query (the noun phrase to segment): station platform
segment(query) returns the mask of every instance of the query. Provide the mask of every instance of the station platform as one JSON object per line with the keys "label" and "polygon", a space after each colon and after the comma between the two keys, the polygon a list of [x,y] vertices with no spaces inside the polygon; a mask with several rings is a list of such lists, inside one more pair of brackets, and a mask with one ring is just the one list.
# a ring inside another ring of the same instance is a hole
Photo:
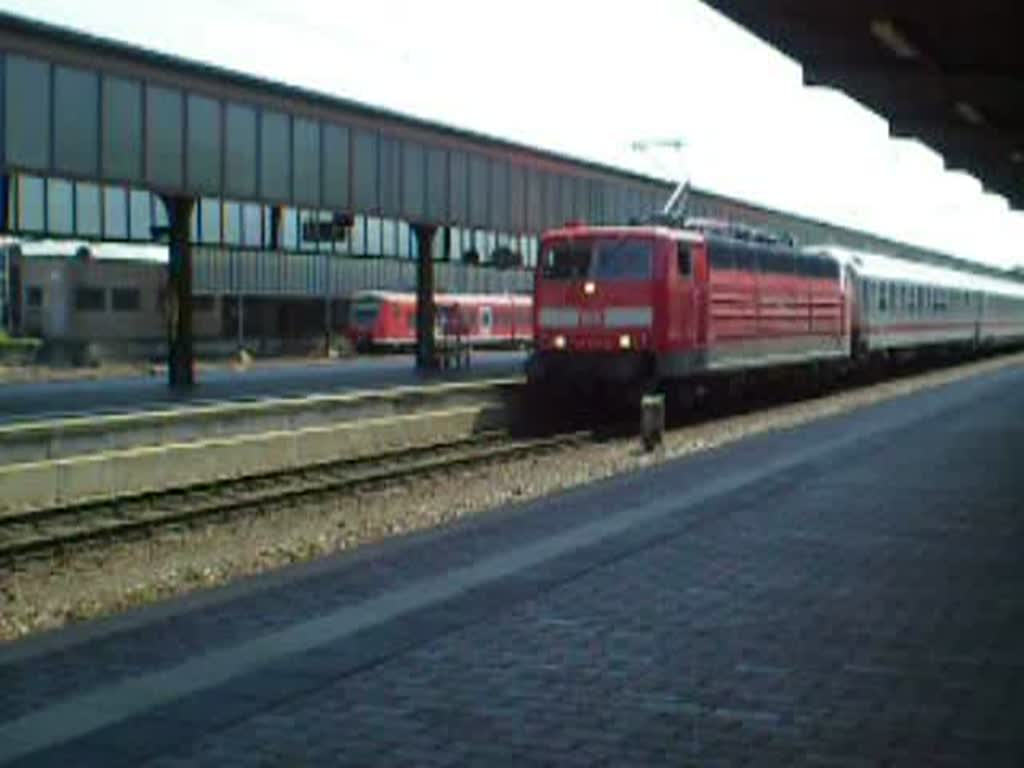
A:
{"label": "station platform", "polygon": [[1024,750],[1024,370],[1010,368],[504,509],[439,531],[410,536],[197,596],[0,648],[0,764],[193,766],[446,765],[1021,765]]}
{"label": "station platform", "polygon": [[130,377],[87,380],[0,385],[0,423],[94,414],[105,414],[274,397],[297,397],[317,393],[340,392],[421,384],[433,381],[465,381],[514,376],[522,373],[526,355],[523,351],[473,351],[471,367],[425,375],[415,370],[413,355],[394,355],[333,361],[259,366],[244,371],[218,370],[201,372],[196,388],[186,394],[173,392],[167,386],[165,377]]}

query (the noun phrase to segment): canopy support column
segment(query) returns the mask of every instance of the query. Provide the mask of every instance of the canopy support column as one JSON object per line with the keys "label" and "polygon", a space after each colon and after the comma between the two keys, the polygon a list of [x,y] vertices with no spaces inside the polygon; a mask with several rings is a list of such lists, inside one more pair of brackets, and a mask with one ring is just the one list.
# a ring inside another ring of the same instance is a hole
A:
{"label": "canopy support column", "polygon": [[168,197],[163,199],[167,210],[169,230],[169,250],[167,308],[168,330],[168,385],[174,391],[187,391],[195,385],[192,313],[192,259],[190,239],[190,222],[195,203],[194,199],[183,197]]}
{"label": "canopy support column", "polygon": [[437,229],[435,225],[415,224],[411,226],[417,242],[416,304],[416,368],[422,371],[436,370],[438,364],[435,347],[434,325],[435,315],[433,240]]}

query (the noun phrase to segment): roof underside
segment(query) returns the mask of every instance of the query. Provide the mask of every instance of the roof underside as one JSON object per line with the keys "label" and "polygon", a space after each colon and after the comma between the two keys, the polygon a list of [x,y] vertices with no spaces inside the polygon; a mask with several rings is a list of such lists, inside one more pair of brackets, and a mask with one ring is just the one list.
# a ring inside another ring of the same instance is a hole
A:
{"label": "roof underside", "polygon": [[977,177],[988,190],[1005,196],[1013,207],[1024,209],[1024,47],[1020,43],[1019,8],[1013,0],[978,0],[946,3],[924,0],[704,0],[708,4],[803,64],[805,83],[838,88],[888,120],[893,137],[917,138],[941,154],[948,169],[966,171]]}

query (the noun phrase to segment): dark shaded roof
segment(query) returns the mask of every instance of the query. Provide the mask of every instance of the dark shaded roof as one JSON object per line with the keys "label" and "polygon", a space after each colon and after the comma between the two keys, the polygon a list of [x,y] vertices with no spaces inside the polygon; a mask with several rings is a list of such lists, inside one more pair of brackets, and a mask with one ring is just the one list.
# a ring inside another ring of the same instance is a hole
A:
{"label": "dark shaded roof", "polygon": [[948,2],[933,0],[704,0],[708,4],[803,64],[805,83],[838,88],[888,120],[893,137],[917,138],[941,154],[950,170],[964,170],[976,176],[988,190],[1005,196],[1014,208],[1024,208],[1024,48],[1020,39],[1019,3],[1014,0],[979,0]]}

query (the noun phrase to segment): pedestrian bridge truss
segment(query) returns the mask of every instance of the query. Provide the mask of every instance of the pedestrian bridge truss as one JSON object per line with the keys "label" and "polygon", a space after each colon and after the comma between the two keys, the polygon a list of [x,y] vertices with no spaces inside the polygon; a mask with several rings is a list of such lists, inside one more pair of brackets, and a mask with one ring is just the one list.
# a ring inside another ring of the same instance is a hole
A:
{"label": "pedestrian bridge truss", "polygon": [[[55,195],[71,196],[72,206],[43,205],[43,215],[73,207],[83,223],[74,234],[104,234],[103,198],[113,196],[110,187],[145,189],[165,197],[212,198],[315,211],[352,211],[435,225],[451,224],[510,233],[536,233],[570,219],[620,221],[657,208],[671,189],[665,182],[400,115],[367,106],[0,14],[0,152],[4,172],[22,174],[20,204],[29,196],[54,193],[53,182],[40,187],[39,179],[59,179]],[[7,206],[6,229],[41,229],[44,223],[24,205]],[[86,182],[71,193],[70,181]]]}

